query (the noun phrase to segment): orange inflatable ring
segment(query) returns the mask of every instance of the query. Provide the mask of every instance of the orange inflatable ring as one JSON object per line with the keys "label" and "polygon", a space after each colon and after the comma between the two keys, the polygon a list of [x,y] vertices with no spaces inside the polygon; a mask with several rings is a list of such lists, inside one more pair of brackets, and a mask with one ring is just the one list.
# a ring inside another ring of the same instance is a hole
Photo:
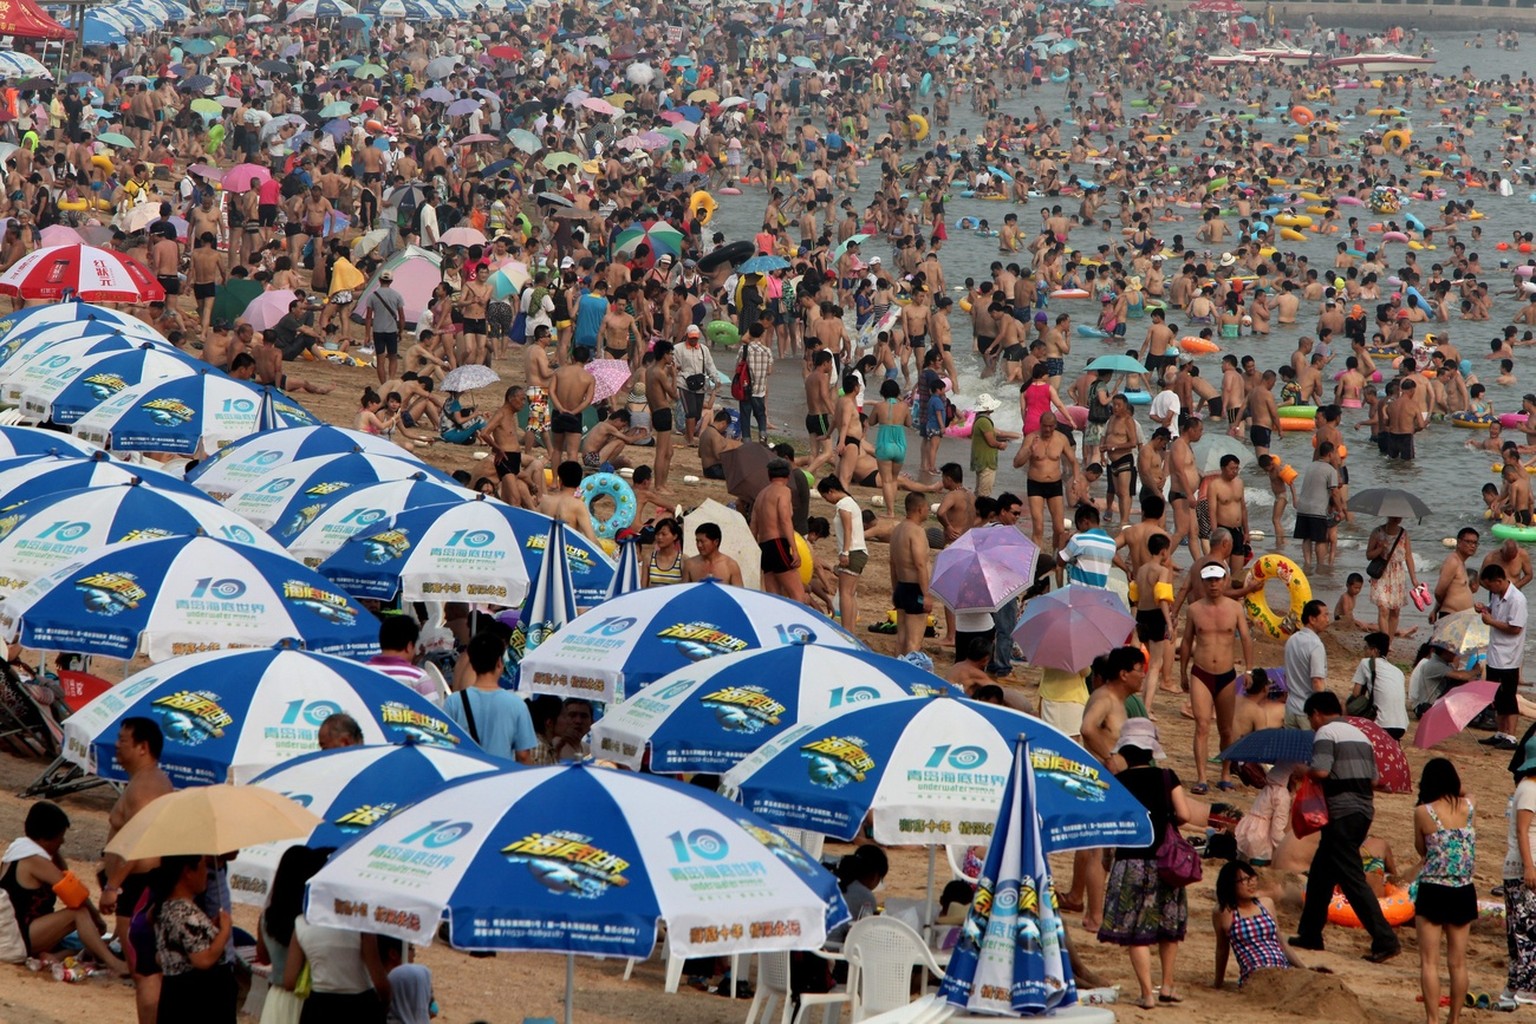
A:
{"label": "orange inflatable ring", "polygon": [[1301,126],[1309,125],[1314,119],[1314,114],[1310,109],[1304,106],[1298,105],[1290,109],[1290,116],[1293,122]]}
{"label": "orange inflatable ring", "polygon": [[1176,344],[1183,352],[1195,354],[1204,354],[1217,353],[1221,351],[1220,346],[1213,341],[1195,336],[1188,336],[1178,339]]}
{"label": "orange inflatable ring", "polygon": [[[1389,925],[1396,927],[1406,924],[1414,918],[1415,908],[1407,889],[1387,883],[1379,901],[1380,909]],[[1330,923],[1351,928],[1361,928],[1362,924],[1340,890],[1336,888],[1328,907],[1327,918]]]}
{"label": "orange inflatable ring", "polygon": [[1297,417],[1278,417],[1279,428],[1283,431],[1311,431],[1315,429],[1315,420]]}

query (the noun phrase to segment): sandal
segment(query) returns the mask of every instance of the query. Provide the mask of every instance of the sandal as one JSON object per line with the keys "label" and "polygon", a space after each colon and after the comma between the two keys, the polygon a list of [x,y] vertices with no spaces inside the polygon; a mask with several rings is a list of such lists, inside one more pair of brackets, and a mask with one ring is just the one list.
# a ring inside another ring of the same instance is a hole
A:
{"label": "sandal", "polygon": [[1218,790],[1225,791],[1231,791],[1237,788],[1236,784],[1229,780],[1221,780],[1216,785]]}
{"label": "sandal", "polygon": [[1205,795],[1209,793],[1209,784],[1201,782],[1195,784],[1190,787],[1190,793],[1193,795]]}

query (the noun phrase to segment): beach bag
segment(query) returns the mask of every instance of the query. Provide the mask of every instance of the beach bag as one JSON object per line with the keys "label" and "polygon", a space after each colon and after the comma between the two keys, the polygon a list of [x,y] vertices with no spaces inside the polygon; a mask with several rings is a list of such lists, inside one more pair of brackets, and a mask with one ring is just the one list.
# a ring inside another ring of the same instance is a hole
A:
{"label": "beach bag", "polygon": [[260,1014],[260,1024],[298,1024],[303,1010],[304,999],[295,993],[275,985],[269,985]]}
{"label": "beach bag", "polygon": [[1302,779],[1295,790],[1291,810],[1291,831],[1298,838],[1303,838],[1321,830],[1329,821],[1326,799],[1319,783],[1309,777]]}
{"label": "beach bag", "polygon": [[747,357],[746,346],[743,347],[732,377],[730,392],[733,399],[739,401],[745,401],[751,396],[752,388],[751,374]]}
{"label": "beach bag", "polygon": [[1376,673],[1376,658],[1370,658],[1370,677],[1367,687],[1358,695],[1349,697],[1344,705],[1347,716],[1362,718],[1375,721],[1379,712],[1374,701],[1374,688]]}
{"label": "beach bag", "polygon": [[[1185,839],[1172,820],[1173,811],[1170,794],[1169,801],[1169,820],[1165,827],[1162,841],[1157,851],[1156,864],[1159,877],[1166,885],[1181,888],[1200,881],[1203,876],[1203,867],[1200,855],[1189,841]],[[1169,775],[1165,769],[1165,781],[1169,781]]]}
{"label": "beach bag", "polygon": [[26,945],[20,930],[9,895],[5,891],[0,891],[0,963],[23,963],[28,957]]}
{"label": "beach bag", "polygon": [[1391,558],[1403,535],[1403,531],[1400,529],[1385,557],[1379,557],[1369,560],[1366,569],[1367,576],[1373,580],[1380,580],[1385,573]]}

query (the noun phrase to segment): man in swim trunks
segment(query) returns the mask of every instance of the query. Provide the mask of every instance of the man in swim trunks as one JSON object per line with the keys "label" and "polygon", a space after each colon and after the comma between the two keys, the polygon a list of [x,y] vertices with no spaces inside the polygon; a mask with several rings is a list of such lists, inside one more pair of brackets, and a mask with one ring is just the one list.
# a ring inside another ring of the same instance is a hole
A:
{"label": "man in swim trunks", "polygon": [[555,448],[551,453],[551,459],[562,463],[578,461],[585,411],[590,406],[595,389],[595,380],[585,365],[590,359],[590,352],[584,345],[574,348],[572,361],[555,370],[553,385],[550,392],[552,438]]}
{"label": "man in swim trunks", "polygon": [[1030,511],[1032,536],[1038,548],[1044,552],[1044,530],[1047,520],[1051,526],[1051,552],[1059,551],[1062,546],[1060,532],[1064,511],[1063,461],[1071,472],[1076,473],[1077,462],[1073,446],[1058,429],[1055,415],[1048,411],[1041,415],[1040,430],[1026,438],[1013,462],[1015,468],[1027,467],[1027,495]]}
{"label": "man in swim trunks", "polygon": [[1234,433],[1246,421],[1248,425],[1248,435],[1257,455],[1267,454],[1273,439],[1273,432],[1280,427],[1277,404],[1272,389],[1278,377],[1273,370],[1266,370],[1260,378],[1261,384],[1251,390],[1241,412],[1233,425]]}
{"label": "man in swim trunks", "polygon": [[[1205,591],[1201,599],[1189,605],[1184,635],[1179,652],[1183,688],[1189,690],[1195,725],[1193,744],[1196,780],[1191,792],[1203,795],[1209,788],[1206,780],[1210,725],[1213,709],[1216,717],[1221,750],[1227,747],[1231,733],[1237,687],[1233,686],[1238,674],[1233,657],[1232,635],[1236,630],[1242,643],[1243,669],[1252,665],[1252,643],[1246,618],[1239,603],[1227,594],[1228,570],[1221,564],[1206,564],[1200,570],[1200,579]],[[1223,763],[1219,789],[1234,788],[1228,780],[1229,768]],[[1190,686],[1191,674],[1200,685]]]}
{"label": "man in swim trunks", "polygon": [[806,378],[804,386],[807,412],[805,423],[813,445],[812,458],[807,468],[814,476],[820,466],[833,460],[831,417],[836,399],[831,384],[835,367],[832,353],[824,349],[816,352],[813,358],[812,371]]}
{"label": "man in swim trunks", "polygon": [[550,345],[554,339],[548,324],[539,324],[534,328],[532,340],[527,346],[525,365],[525,374],[527,382],[528,430],[541,440],[547,452],[553,447],[549,434],[551,415],[547,390],[554,384],[554,370],[550,358]]}
{"label": "man in swim trunks", "polygon": [[665,491],[668,479],[674,444],[674,428],[673,411],[678,399],[678,389],[673,343],[663,340],[655,343],[652,362],[645,372],[645,392],[656,450],[654,465],[655,480],[658,491]]}
{"label": "man in swim trunks", "polygon": [[767,468],[769,481],[753,502],[750,525],[761,552],[762,583],[765,591],[804,602],[805,594],[799,571],[801,558],[794,540],[793,507],[788,481],[793,468],[787,460],[776,458],[769,462]]}
{"label": "man in swim trunks", "polygon": [[929,543],[924,525],[929,515],[928,502],[923,494],[909,492],[904,503],[905,517],[895,526],[890,539],[890,575],[892,586],[892,601],[897,617],[898,655],[920,650],[927,623],[929,584],[931,572]]}

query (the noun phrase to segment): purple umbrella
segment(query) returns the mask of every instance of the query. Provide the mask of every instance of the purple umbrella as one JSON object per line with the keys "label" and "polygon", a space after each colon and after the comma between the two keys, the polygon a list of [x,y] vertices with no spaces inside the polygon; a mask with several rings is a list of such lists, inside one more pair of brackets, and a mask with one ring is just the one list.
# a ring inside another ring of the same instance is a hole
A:
{"label": "purple umbrella", "polygon": [[446,112],[448,116],[455,117],[469,114],[480,108],[481,102],[475,99],[462,99],[453,102],[447,108]]}
{"label": "purple umbrella", "polygon": [[1093,659],[1126,642],[1135,623],[1123,599],[1110,591],[1080,584],[1074,584],[1028,601],[1012,635],[1029,664],[1077,673],[1089,665]]}
{"label": "purple umbrella", "polygon": [[930,588],[952,611],[994,611],[1026,590],[1033,582],[1038,549],[1030,539],[1016,529],[1008,527],[990,527],[969,530],[955,542],[942,550],[935,561]]}
{"label": "purple umbrella", "polygon": [[433,86],[421,92],[421,98],[428,101],[446,104],[453,102],[454,96],[450,91],[441,86]]}

